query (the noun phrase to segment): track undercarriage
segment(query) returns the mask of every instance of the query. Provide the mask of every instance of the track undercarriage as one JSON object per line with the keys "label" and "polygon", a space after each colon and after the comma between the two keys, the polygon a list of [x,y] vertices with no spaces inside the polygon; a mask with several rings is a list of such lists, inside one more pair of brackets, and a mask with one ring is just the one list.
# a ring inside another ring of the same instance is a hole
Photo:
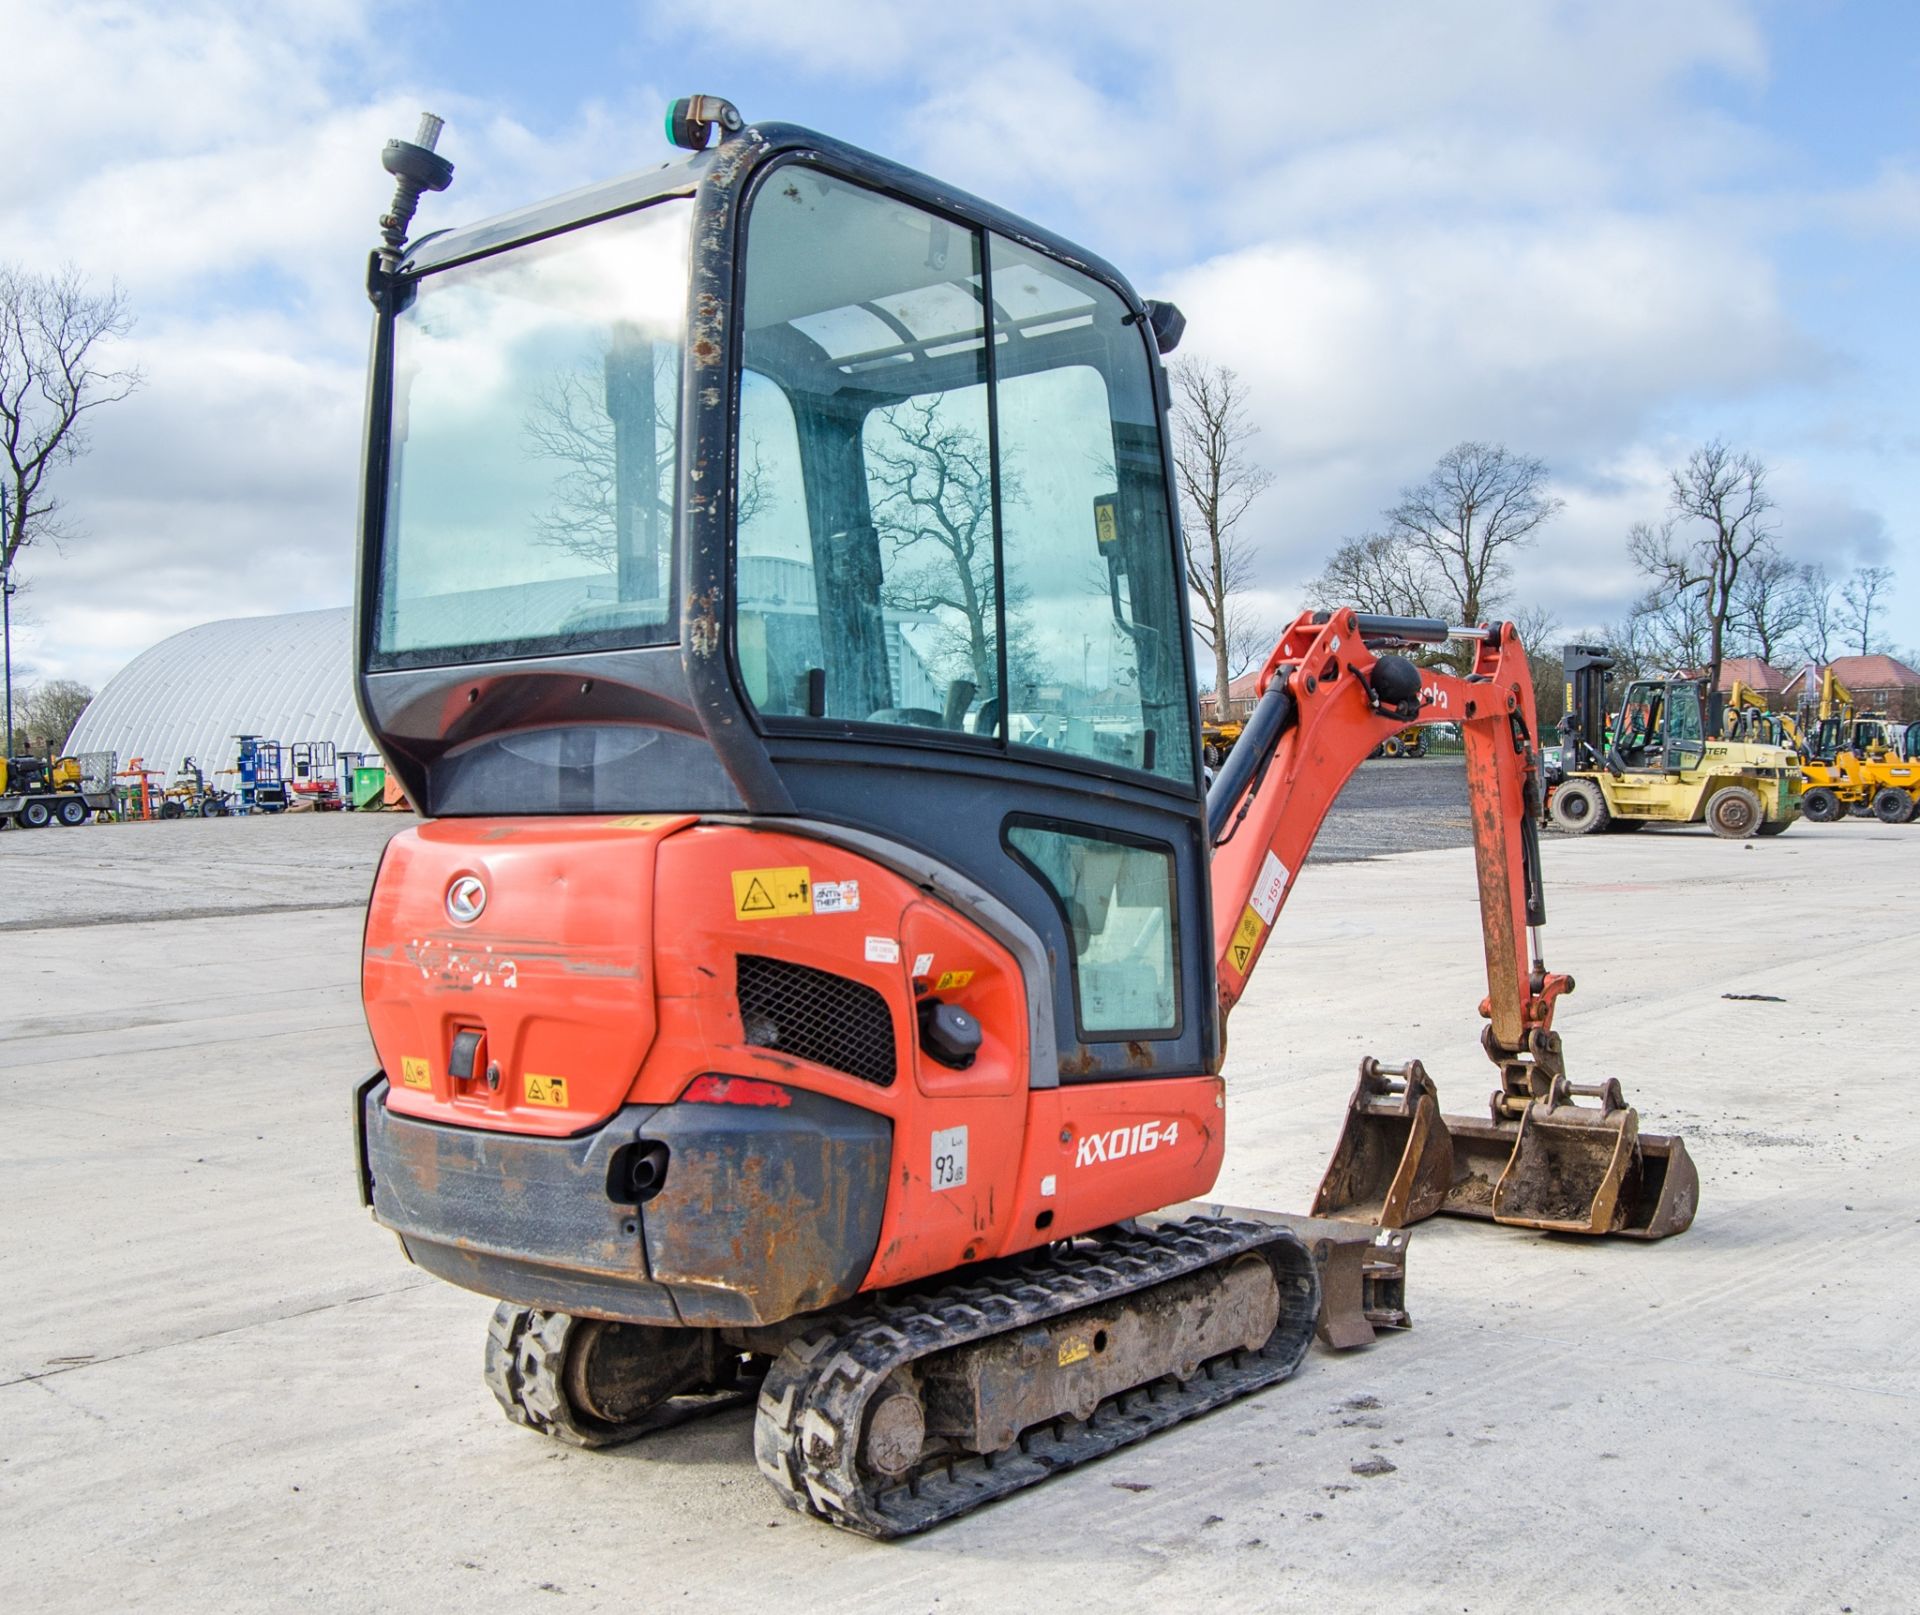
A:
{"label": "track undercarriage", "polygon": [[[1387,1237],[1335,1222],[1172,1211],[959,1276],[944,1286],[878,1295],[767,1330],[677,1330],[580,1318],[501,1303],[489,1331],[486,1380],[513,1421],[577,1446],[609,1446],[755,1400],[756,1461],[789,1507],[872,1537],[908,1535],[1290,1377],[1316,1334],[1354,1344],[1378,1326],[1403,1326],[1404,1234]],[[1323,1273],[1339,1297],[1323,1311]]]}

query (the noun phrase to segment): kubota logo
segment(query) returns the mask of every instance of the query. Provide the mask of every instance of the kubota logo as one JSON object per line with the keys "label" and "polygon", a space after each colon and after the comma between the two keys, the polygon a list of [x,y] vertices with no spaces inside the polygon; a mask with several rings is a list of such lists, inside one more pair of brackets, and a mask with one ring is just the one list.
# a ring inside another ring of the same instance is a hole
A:
{"label": "kubota logo", "polygon": [[445,907],[450,919],[459,924],[469,924],[478,918],[486,906],[487,892],[483,882],[474,875],[461,875],[449,885],[445,900]]}
{"label": "kubota logo", "polygon": [[1177,1143],[1180,1125],[1177,1121],[1164,1123],[1153,1121],[1118,1128],[1107,1132],[1085,1135],[1079,1141],[1075,1161],[1076,1168],[1096,1163],[1116,1161]]}
{"label": "kubota logo", "polygon": [[1442,711],[1449,710],[1449,692],[1436,684],[1430,683],[1422,687],[1421,694],[1422,703]]}

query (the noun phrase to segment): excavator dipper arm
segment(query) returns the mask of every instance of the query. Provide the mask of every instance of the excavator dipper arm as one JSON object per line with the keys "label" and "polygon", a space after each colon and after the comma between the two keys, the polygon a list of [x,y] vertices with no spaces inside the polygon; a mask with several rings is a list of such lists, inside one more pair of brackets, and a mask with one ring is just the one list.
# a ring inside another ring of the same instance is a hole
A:
{"label": "excavator dipper arm", "polygon": [[[1435,620],[1376,617],[1345,610],[1305,613],[1284,632],[1259,677],[1259,704],[1208,797],[1219,992],[1224,1018],[1242,996],[1302,863],[1339,789],[1382,740],[1411,723],[1454,722],[1464,741],[1488,986],[1483,1044],[1501,1074],[1485,1121],[1441,1117],[1433,1084],[1417,1060],[1393,1067],[1365,1060],[1344,1133],[1316,1202],[1315,1214],[1358,1216],[1396,1227],[1438,1210],[1557,1231],[1663,1236],[1688,1226],[1697,1197],[1697,1178],[1680,1139],[1643,1136],[1615,1081],[1582,1087],[1568,1082],[1552,1015],[1572,978],[1547,971],[1537,943],[1545,912],[1537,834],[1540,805],[1536,715],[1526,654],[1511,623],[1457,630]],[[1397,651],[1455,640],[1474,645],[1470,672],[1417,666]]]}

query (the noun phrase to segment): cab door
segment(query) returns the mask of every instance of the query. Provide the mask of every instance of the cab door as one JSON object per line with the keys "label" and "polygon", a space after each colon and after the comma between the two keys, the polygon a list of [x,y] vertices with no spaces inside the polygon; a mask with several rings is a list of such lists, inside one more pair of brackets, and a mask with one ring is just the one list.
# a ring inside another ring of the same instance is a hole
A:
{"label": "cab door", "polygon": [[809,158],[771,167],[749,197],[745,222],[732,650],[738,683],[798,812],[856,824],[941,859],[1011,907],[1038,936],[1052,967],[1048,983],[1061,1083],[1210,1071],[1216,1057],[1206,854],[1188,625],[1164,431],[1166,387],[1142,304],[1085,257],[1070,264],[956,197],[916,197]]}

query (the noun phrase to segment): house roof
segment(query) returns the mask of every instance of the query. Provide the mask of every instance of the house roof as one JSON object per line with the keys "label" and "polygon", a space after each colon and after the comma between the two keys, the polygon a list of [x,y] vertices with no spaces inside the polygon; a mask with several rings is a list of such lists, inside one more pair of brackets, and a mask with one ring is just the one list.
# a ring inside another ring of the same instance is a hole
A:
{"label": "house roof", "polygon": [[1889,655],[1874,654],[1861,656],[1845,656],[1837,658],[1831,664],[1837,679],[1851,687],[1880,688],[1897,688],[1920,687],[1920,671]]}
{"label": "house roof", "polygon": [[1789,675],[1786,670],[1776,667],[1757,657],[1728,657],[1723,660],[1717,688],[1728,692],[1736,680],[1762,694],[1773,694],[1782,692],[1788,687]]}
{"label": "house roof", "polygon": [[[1836,657],[1828,664],[1839,682],[1854,691],[1920,687],[1920,671],[1889,655],[1872,654]],[[1792,693],[1802,688],[1811,689],[1821,673],[1820,664],[1808,663],[1785,684],[1783,693]]]}
{"label": "house roof", "polygon": [[[1252,702],[1258,698],[1257,684],[1259,675],[1258,670],[1251,670],[1231,680],[1228,687],[1228,700],[1235,702]],[[1201,706],[1211,709],[1217,699],[1214,690],[1203,691],[1200,697]]]}

